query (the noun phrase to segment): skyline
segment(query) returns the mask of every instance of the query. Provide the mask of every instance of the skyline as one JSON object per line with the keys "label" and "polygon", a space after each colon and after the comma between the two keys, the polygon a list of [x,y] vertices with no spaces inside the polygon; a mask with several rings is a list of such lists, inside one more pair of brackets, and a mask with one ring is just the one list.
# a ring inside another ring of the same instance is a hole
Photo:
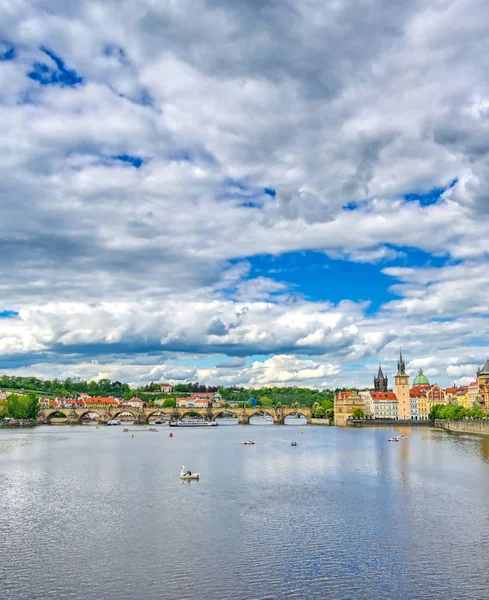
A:
{"label": "skyline", "polygon": [[431,381],[444,386],[469,383],[489,357],[488,337],[489,287],[489,203],[485,189],[489,180],[489,92],[486,80],[485,24],[489,6],[481,0],[399,3],[395,10],[384,0],[370,1],[363,15],[353,2],[243,2],[238,5],[217,0],[157,4],[151,1],[51,2],[49,12],[41,4],[21,0],[0,7],[0,189],[1,201],[0,374],[111,379],[142,385],[151,381],[198,381],[205,385],[337,387],[371,387],[380,362],[391,386],[401,346],[410,376],[422,368]]}

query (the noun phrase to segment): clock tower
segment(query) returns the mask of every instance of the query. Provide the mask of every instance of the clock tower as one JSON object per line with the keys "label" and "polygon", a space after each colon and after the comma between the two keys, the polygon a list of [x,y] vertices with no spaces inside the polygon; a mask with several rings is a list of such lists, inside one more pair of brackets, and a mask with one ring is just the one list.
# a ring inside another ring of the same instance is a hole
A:
{"label": "clock tower", "polygon": [[411,418],[410,401],[410,394],[409,377],[405,371],[405,364],[402,356],[402,352],[400,352],[400,357],[398,363],[398,368],[397,373],[395,376],[395,392],[398,402],[398,418],[401,420],[408,420]]}

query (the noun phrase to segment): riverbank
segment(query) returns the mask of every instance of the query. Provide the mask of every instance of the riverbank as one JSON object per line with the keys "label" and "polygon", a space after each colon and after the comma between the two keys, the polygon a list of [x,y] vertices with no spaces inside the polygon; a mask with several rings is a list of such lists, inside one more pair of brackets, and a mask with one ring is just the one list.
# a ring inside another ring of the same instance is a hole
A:
{"label": "riverbank", "polygon": [[477,435],[489,435],[489,421],[485,420],[441,420],[435,420],[433,426],[436,428],[445,429],[444,430]]}

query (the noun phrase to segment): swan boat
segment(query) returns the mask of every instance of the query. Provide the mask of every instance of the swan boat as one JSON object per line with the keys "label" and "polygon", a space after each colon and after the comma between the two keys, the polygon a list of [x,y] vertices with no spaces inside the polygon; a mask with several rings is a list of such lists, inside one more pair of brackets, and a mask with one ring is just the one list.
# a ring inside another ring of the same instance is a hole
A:
{"label": "swan boat", "polygon": [[181,465],[180,479],[185,480],[199,480],[200,478],[200,473],[193,473],[190,475],[187,474],[187,471],[185,471],[185,467]]}

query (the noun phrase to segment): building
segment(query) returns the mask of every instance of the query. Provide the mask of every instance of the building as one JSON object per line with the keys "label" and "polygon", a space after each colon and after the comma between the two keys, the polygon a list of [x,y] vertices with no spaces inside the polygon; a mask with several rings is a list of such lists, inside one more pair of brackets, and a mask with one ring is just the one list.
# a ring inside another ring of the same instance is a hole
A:
{"label": "building", "polygon": [[486,410],[489,409],[489,360],[487,360],[485,364],[481,369],[477,371],[477,382],[479,390],[479,395],[481,403]]}
{"label": "building", "polygon": [[173,389],[171,385],[169,383],[163,382],[165,383],[157,383],[156,385],[160,387],[161,392],[167,393],[171,393]]}
{"label": "building", "polygon": [[456,404],[468,409],[471,406],[470,401],[468,390],[468,386],[460,386],[457,391],[456,396]]}
{"label": "building", "polygon": [[455,404],[457,401],[457,392],[458,388],[455,384],[454,386],[447,388],[446,387],[445,393],[447,404]]}
{"label": "building", "polygon": [[176,407],[181,408],[190,408],[195,407],[195,398],[191,397],[187,397],[183,398],[176,398]]}
{"label": "building", "polygon": [[372,399],[373,411],[373,415],[375,419],[398,419],[398,400],[395,393],[391,392],[374,392],[376,391],[370,393]]}
{"label": "building", "polygon": [[422,385],[414,385],[410,390],[410,406],[411,420],[419,420],[420,418],[419,399],[425,396],[425,392],[429,387],[429,385]]}
{"label": "building", "polygon": [[468,388],[468,392],[470,404],[470,408],[471,407],[478,404],[479,398],[479,390],[478,383],[475,381],[469,384]]}
{"label": "building", "polygon": [[371,395],[371,391],[366,390],[359,392],[359,396],[361,397],[363,405],[363,410],[366,417],[373,418],[374,414],[373,413],[373,401]]}
{"label": "building", "polygon": [[116,407],[120,405],[115,398],[111,397],[88,397],[90,398],[85,398],[82,402],[85,406],[89,408],[96,405],[105,405],[108,407]]}
{"label": "building", "polygon": [[428,379],[424,374],[422,369],[419,369],[418,374],[414,380],[413,383],[413,387],[416,386],[429,386],[430,384]]}
{"label": "building", "polygon": [[126,406],[134,408],[141,409],[143,408],[145,404],[141,399],[137,397],[134,397],[129,400],[127,400],[124,404],[124,406]]}
{"label": "building", "polygon": [[362,398],[357,394],[353,392],[341,392],[336,395],[334,402],[334,418],[336,426],[346,426],[348,418],[351,418],[353,412],[356,408],[363,409]]}
{"label": "building", "polygon": [[388,378],[383,374],[382,369],[380,363],[378,373],[376,377],[374,375],[374,390],[377,392],[387,392],[388,390]]}
{"label": "building", "polygon": [[212,407],[212,402],[210,398],[203,398],[195,396],[194,397],[182,398],[176,398],[176,406],[180,408],[207,408]]}
{"label": "building", "polygon": [[434,406],[440,404],[447,404],[446,393],[437,383],[426,388],[418,400],[418,404],[419,420],[428,420],[433,407]]}
{"label": "building", "polygon": [[405,371],[405,363],[402,356],[402,352],[400,352],[400,357],[398,363],[397,373],[395,376],[395,387],[394,391],[398,402],[398,418],[401,420],[406,420],[411,419],[411,410],[409,382],[409,376]]}

